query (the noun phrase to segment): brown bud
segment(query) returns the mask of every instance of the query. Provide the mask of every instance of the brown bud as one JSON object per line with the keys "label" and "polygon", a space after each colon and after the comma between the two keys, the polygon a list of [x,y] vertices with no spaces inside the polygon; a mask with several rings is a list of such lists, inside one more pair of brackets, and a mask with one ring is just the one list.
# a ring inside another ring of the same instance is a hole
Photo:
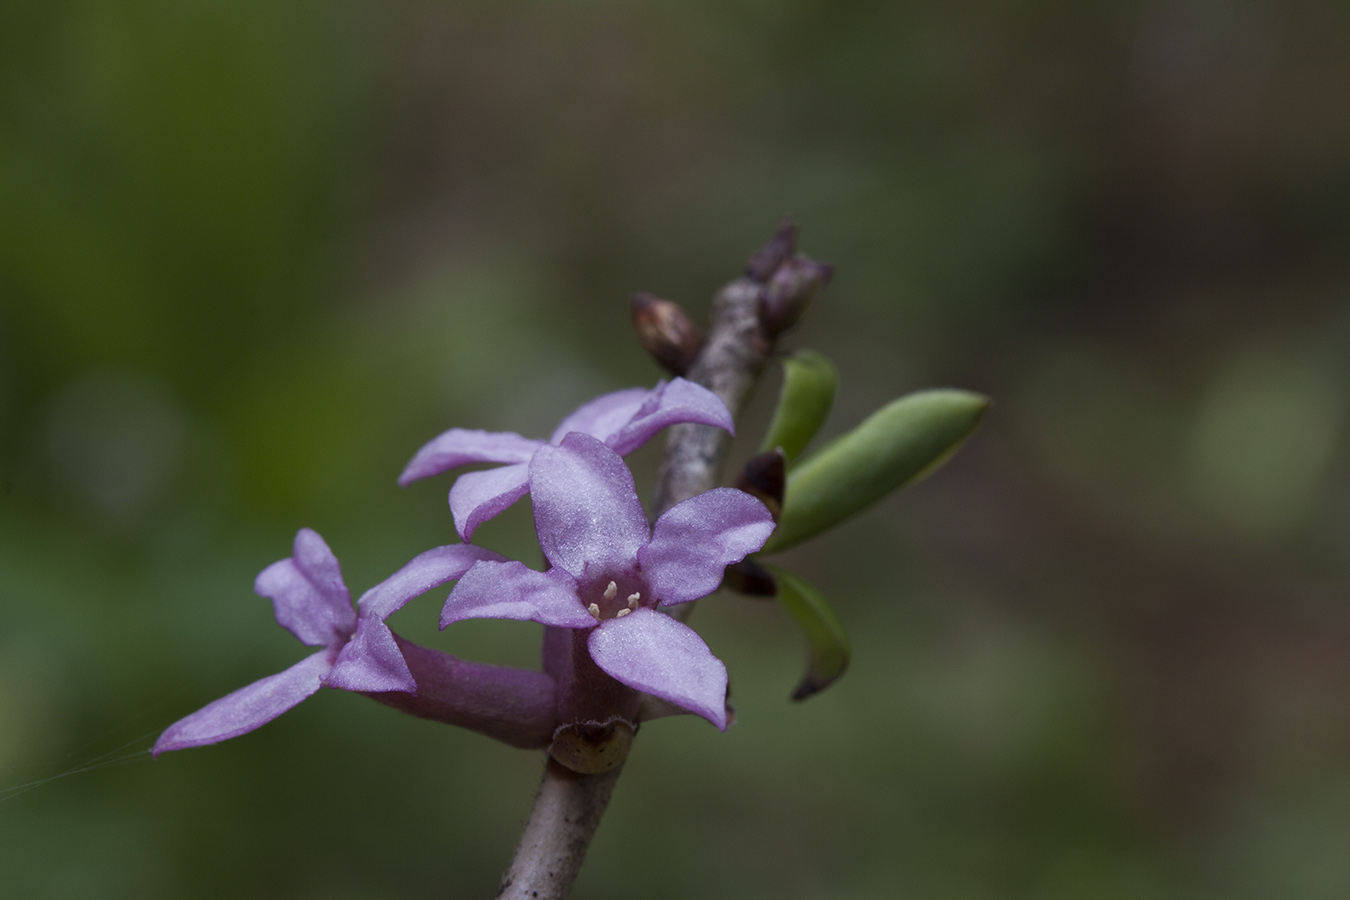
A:
{"label": "brown bud", "polygon": [[631,299],[631,311],[634,328],[641,346],[661,365],[675,375],[685,375],[702,348],[706,338],[701,329],[678,304],[657,297],[648,293],[635,293]]}
{"label": "brown bud", "polygon": [[722,587],[753,597],[772,597],[777,595],[777,581],[767,569],[750,559],[746,559],[726,567]]}
{"label": "brown bud", "polygon": [[784,496],[786,475],[786,458],[782,448],[761,453],[749,459],[738,476],[735,487],[763,501],[777,523],[780,515]]}
{"label": "brown bud", "polygon": [[555,731],[549,754],[558,762],[572,771],[584,774],[597,774],[612,770],[623,763],[631,747],[636,728],[633,724],[625,720],[616,718],[606,722],[578,722],[561,726]]}
{"label": "brown bud", "polygon": [[796,228],[791,218],[786,216],[781,222],[773,238],[750,257],[747,264],[746,277],[761,284],[766,283],[782,263],[794,255],[795,250]]}
{"label": "brown bud", "polygon": [[828,283],[832,275],[833,266],[813,260],[798,254],[780,265],[762,291],[759,304],[759,316],[762,325],[771,336],[776,336],[794,325]]}

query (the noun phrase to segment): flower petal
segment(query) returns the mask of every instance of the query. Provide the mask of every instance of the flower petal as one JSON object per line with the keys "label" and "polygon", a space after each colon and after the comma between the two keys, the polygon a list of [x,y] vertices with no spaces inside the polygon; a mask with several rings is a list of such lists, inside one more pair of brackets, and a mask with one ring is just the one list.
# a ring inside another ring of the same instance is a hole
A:
{"label": "flower petal", "polygon": [[643,406],[653,392],[642,388],[631,388],[603,395],[588,402],[566,417],[558,426],[550,438],[548,443],[556,445],[570,432],[581,432],[603,440],[617,432],[631,420]]}
{"label": "flower petal", "polygon": [[342,579],[339,563],[321,536],[305,527],[297,533],[294,543],[294,555],[264,568],[255,581],[254,592],[272,599],[276,620],[305,644],[313,646],[332,645],[349,636],[356,625],[356,616],[351,604],[350,595]]}
{"label": "flower petal", "polygon": [[720,427],[734,435],[734,420],[724,402],[713,392],[702,386],[681,378],[676,378],[668,383],[658,385],[628,423],[610,435],[604,437],[605,443],[621,455],[626,455],[643,445],[660,430],[672,424],[690,422]]}
{"label": "flower petal", "polygon": [[316,692],[332,665],[332,651],[325,648],[280,673],[267,677],[214,702],[170,726],[158,739],[151,754],[156,756],[163,752],[216,743],[252,731],[292,708]]}
{"label": "flower petal", "polygon": [[484,561],[476,564],[460,579],[448,598],[441,614],[440,625],[442,629],[454,622],[474,618],[503,618],[533,621],[566,628],[594,627],[595,620],[577,598],[575,582],[565,573],[555,569],[548,573],[538,572],[517,561],[502,562]]}
{"label": "flower petal", "polygon": [[660,517],[654,526],[652,540],[638,552],[638,560],[648,579],[654,595],[664,604],[681,603],[705,596],[716,590],[722,579],[725,567],[761,547],[773,531],[774,524],[770,512],[761,501],[742,491],[730,488],[716,488],[677,504]]}
{"label": "flower petal", "polygon": [[450,491],[449,501],[458,534],[467,542],[482,523],[494,517],[516,502],[530,490],[528,463],[517,463],[482,471],[466,473],[458,477]]}
{"label": "flower petal", "polygon": [[648,609],[639,609],[626,617],[604,621],[591,634],[588,645],[592,658],[599,667],[620,682],[678,705],[707,719],[723,731],[727,728],[726,710],[727,672],[722,662],[715,657],[698,634],[687,626],[662,613]]}
{"label": "flower petal", "polygon": [[372,616],[382,620],[386,619],[410,600],[449,581],[460,578],[476,563],[483,560],[506,561],[502,555],[488,549],[466,544],[455,544],[433,548],[421,553],[379,584],[365,592],[357,604],[362,617]]}
{"label": "flower petal", "polygon": [[326,686],[352,691],[376,692],[395,691],[416,693],[417,685],[388,625],[380,617],[362,614],[352,639],[342,648],[331,671],[323,682]]}
{"label": "flower petal", "polygon": [[413,481],[441,473],[466,464],[482,462],[516,463],[527,462],[534,451],[542,442],[525,438],[513,432],[493,432],[452,428],[425,444],[407,465],[397,481],[402,487]]}
{"label": "flower petal", "polygon": [[580,578],[589,570],[598,573],[632,569],[638,549],[648,542],[650,530],[628,468],[616,453],[593,437],[575,432],[566,436],[558,447],[546,446],[537,451],[530,467],[531,492],[537,533],[541,548],[550,563]]}
{"label": "flower petal", "polygon": [[503,560],[500,555],[488,549],[462,544],[434,548],[417,556],[383,582],[367,591],[358,602],[360,617],[353,637],[343,648],[325,682],[327,686],[354,691],[374,692],[393,691],[416,692],[417,685],[385,620],[410,600],[433,588],[460,577],[476,562],[483,560]]}

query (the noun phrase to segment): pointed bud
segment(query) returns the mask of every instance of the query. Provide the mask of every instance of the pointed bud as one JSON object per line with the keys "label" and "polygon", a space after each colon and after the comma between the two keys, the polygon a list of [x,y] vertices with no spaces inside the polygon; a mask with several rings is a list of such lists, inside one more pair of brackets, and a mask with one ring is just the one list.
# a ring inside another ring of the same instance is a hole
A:
{"label": "pointed bud", "polygon": [[634,328],[641,346],[661,365],[674,375],[681,376],[685,374],[703,347],[705,336],[699,327],[679,305],[647,293],[635,293],[631,299],[631,311]]}
{"label": "pointed bud", "polygon": [[777,523],[781,512],[786,481],[786,459],[781,447],[758,454],[747,461],[735,483],[736,488],[750,494],[763,502]]}
{"label": "pointed bud", "polygon": [[760,284],[767,283],[773,274],[783,262],[792,257],[795,251],[796,228],[791,218],[786,216],[781,222],[773,238],[750,257],[747,263],[746,277]]}
{"label": "pointed bud", "polygon": [[776,596],[778,592],[778,585],[772,574],[766,568],[748,558],[726,567],[722,587],[756,598],[767,598]]}
{"label": "pointed bud", "polygon": [[797,255],[783,262],[768,281],[760,297],[759,314],[761,324],[770,335],[776,336],[794,325],[827,284],[832,276],[833,266],[812,260],[805,256]]}

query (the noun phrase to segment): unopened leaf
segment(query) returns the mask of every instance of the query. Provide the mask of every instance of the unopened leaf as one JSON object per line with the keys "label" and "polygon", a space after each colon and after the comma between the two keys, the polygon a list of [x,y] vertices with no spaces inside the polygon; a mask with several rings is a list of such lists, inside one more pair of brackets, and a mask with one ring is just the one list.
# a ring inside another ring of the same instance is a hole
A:
{"label": "unopened leaf", "polygon": [[761,448],[765,452],[781,447],[790,464],[816,433],[824,421],[831,407],[837,382],[837,373],[827,358],[817,352],[806,349],[783,359],[784,374],[778,404]]}
{"label": "unopened leaf", "polygon": [[799,701],[822,691],[840,677],[847,668],[850,657],[849,642],[842,625],[827,600],[811,585],[793,574],[775,567],[769,567],[778,583],[777,598],[805,633],[808,643],[809,654],[806,672],[792,694],[792,699]]}
{"label": "unopened leaf", "polygon": [[879,410],[853,430],[834,441],[789,472],[783,510],[778,526],[761,552],[778,552],[834,525],[900,487],[916,482],[943,463],[974,430],[988,406],[988,398],[966,391],[943,389],[918,392],[902,397]]}

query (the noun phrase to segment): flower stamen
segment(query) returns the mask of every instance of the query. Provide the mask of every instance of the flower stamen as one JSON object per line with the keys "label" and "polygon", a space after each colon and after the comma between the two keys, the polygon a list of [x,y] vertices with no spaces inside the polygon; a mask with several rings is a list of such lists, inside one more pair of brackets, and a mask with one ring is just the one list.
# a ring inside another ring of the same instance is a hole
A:
{"label": "flower stamen", "polygon": [[588,607],[589,612],[596,620],[600,620],[601,616],[600,609],[597,603],[592,602]]}
{"label": "flower stamen", "polygon": [[631,611],[636,610],[638,603],[641,598],[640,592],[633,592],[627,599],[628,610]]}
{"label": "flower stamen", "polygon": [[603,598],[607,601],[612,601],[615,597],[617,593],[617,585],[615,581],[610,581],[603,594]]}
{"label": "flower stamen", "polygon": [[621,618],[631,613],[634,610],[627,608],[623,608],[618,611],[615,616],[616,619]]}

